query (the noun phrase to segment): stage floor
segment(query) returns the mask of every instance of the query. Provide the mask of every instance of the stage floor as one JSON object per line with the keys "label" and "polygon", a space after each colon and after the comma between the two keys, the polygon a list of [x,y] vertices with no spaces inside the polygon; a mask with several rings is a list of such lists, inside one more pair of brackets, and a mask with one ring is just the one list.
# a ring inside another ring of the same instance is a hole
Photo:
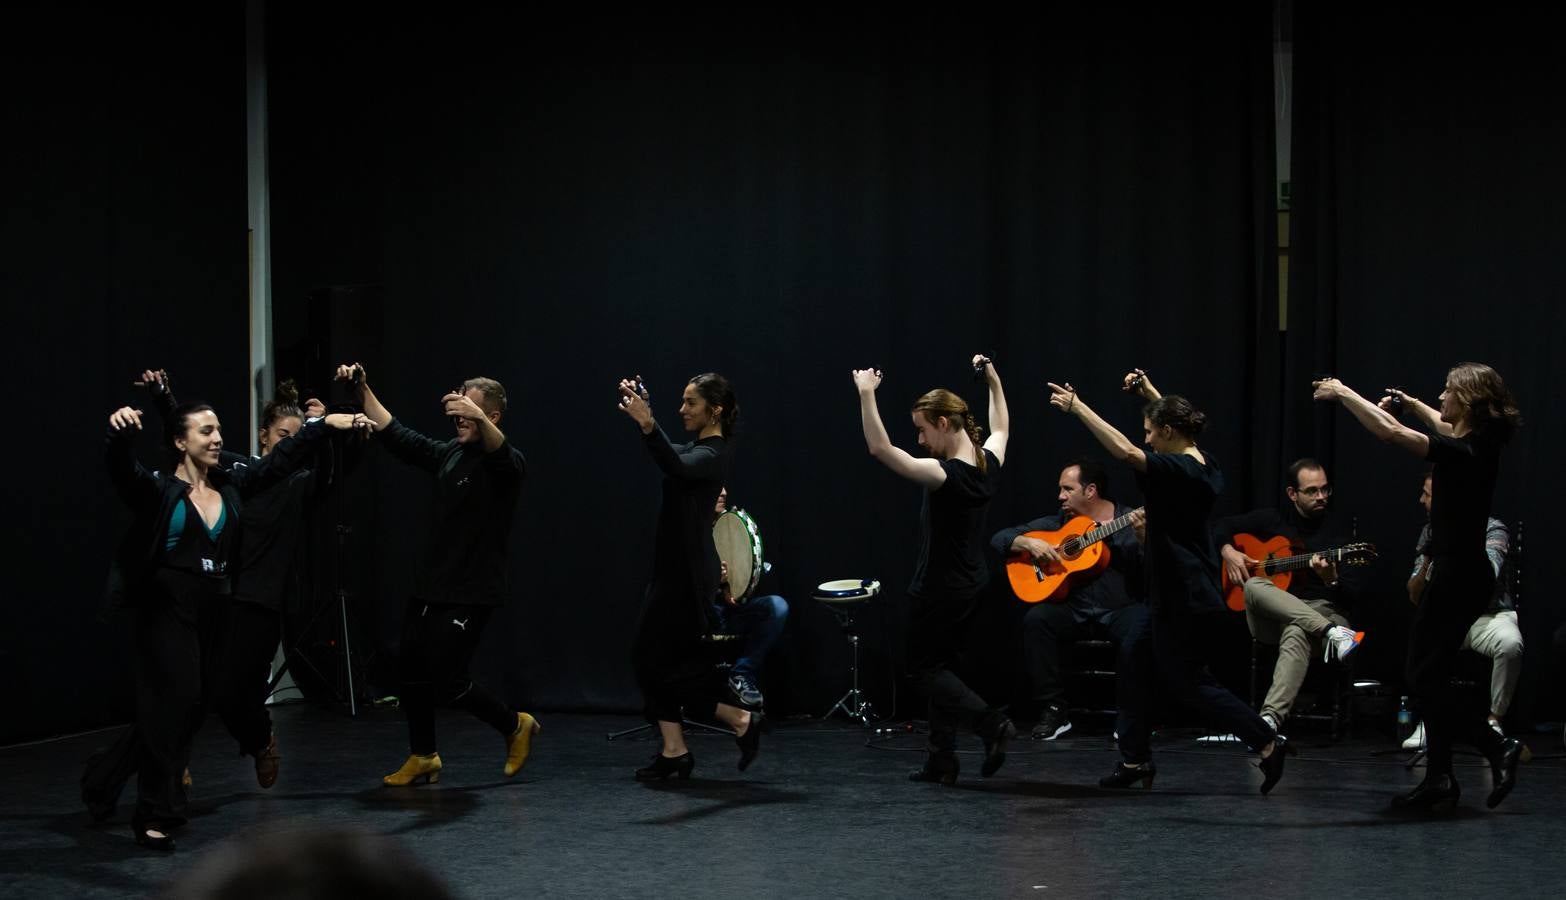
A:
{"label": "stage floor", "polygon": [[[1104,791],[1095,786],[1116,760],[1103,737],[1067,737],[1049,744],[1020,740],[996,777],[980,779],[977,738],[964,743],[963,775],[956,788],[907,783],[905,773],[919,762],[919,737],[909,734],[866,748],[862,731],[839,722],[777,723],[748,774],[738,773],[732,738],[693,733],[689,740],[698,762],[692,781],[641,785],[630,774],[656,751],[644,736],[606,742],[605,733],[639,724],[628,716],[544,715],[532,761],[513,781],[501,776],[501,739],[471,718],[442,714],[443,781],[437,786],[388,790],[378,780],[404,759],[405,731],[396,711],[373,710],[354,720],[335,708],[292,705],[274,710],[284,762],[277,787],[262,792],[214,718],[197,741],[191,823],[179,833],[180,850],[166,857],[133,846],[126,818],[131,790],[113,822],[93,826],[76,798],[83,759],[113,735],[109,731],[0,750],[6,777],[0,831],[0,896],[89,898],[153,895],[231,836],[290,824],[355,825],[396,838],[463,897],[1169,896],[1234,895],[1349,897],[1558,893],[1566,825],[1566,763],[1543,758],[1523,767],[1518,790],[1495,812],[1482,808],[1490,776],[1476,758],[1459,757],[1463,804],[1442,821],[1408,820],[1384,812],[1389,796],[1420,778],[1400,765],[1404,755],[1371,755],[1385,743],[1359,738],[1332,744],[1307,732],[1295,736],[1301,751],[1270,798],[1256,793],[1261,777],[1238,747],[1199,745],[1189,733],[1161,735],[1155,746],[1160,773],[1152,790]],[[1561,754],[1559,733],[1526,738],[1536,754]]]}

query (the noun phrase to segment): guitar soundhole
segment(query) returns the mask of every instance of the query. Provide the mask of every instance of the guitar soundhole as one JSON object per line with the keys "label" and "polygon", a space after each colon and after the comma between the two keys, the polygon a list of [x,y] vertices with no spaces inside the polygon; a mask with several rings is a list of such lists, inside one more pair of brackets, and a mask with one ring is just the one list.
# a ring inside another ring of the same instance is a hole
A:
{"label": "guitar soundhole", "polygon": [[1076,558],[1081,552],[1081,544],[1078,538],[1071,538],[1061,545],[1062,554],[1069,558]]}

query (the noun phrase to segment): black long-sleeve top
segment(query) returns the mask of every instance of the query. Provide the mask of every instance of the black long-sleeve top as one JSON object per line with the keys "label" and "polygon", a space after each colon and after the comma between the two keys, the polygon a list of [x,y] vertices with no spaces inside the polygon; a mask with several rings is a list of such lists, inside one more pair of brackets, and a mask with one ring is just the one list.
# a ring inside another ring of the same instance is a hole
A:
{"label": "black long-sleeve top", "polygon": [[[1234,537],[1239,534],[1249,534],[1264,541],[1277,536],[1283,536],[1306,553],[1335,549],[1351,542],[1352,538],[1348,517],[1329,512],[1314,518],[1301,515],[1294,504],[1281,508],[1262,508],[1214,520],[1213,535],[1215,545],[1233,544]],[[1297,570],[1290,581],[1289,592],[1302,599],[1316,599],[1336,602],[1352,598],[1359,587],[1358,567],[1339,565],[1337,569],[1340,581],[1336,588],[1330,587],[1310,569]]]}
{"label": "black long-sleeve top", "polygon": [[[1094,578],[1073,585],[1065,601],[1066,605],[1086,615],[1102,614],[1126,607],[1141,600],[1144,586],[1143,549],[1135,534],[1135,529],[1129,526],[1103,540],[1110,552],[1110,564]],[[1003,561],[1015,555],[1011,549],[1012,542],[1021,534],[1038,531],[1058,531],[1071,517],[1063,512],[1035,519],[1025,524],[997,532],[991,539],[991,548]],[[1113,516],[1117,518],[1132,512],[1132,508],[1116,503]]]}
{"label": "black long-sleeve top", "polygon": [[523,454],[507,441],[490,453],[479,444],[463,444],[456,440],[436,441],[394,420],[379,434],[379,443],[400,460],[430,473],[434,479],[434,494],[429,531],[416,575],[414,596],[425,603],[501,606],[508,595],[506,552],[526,466]]}
{"label": "black long-sleeve top", "polygon": [[729,475],[732,455],[729,445],[722,436],[714,436],[675,446],[660,427],[656,425],[651,432],[643,435],[645,447],[663,475],[662,496],[655,539],[654,578],[660,585],[675,591],[688,590],[693,609],[715,595],[719,588],[720,566],[712,534],[712,524],[717,498]]}
{"label": "black long-sleeve top", "polygon": [[[132,448],[139,429],[128,428],[115,431],[111,426],[106,434],[105,463],[112,485],[134,515],[133,523],[119,544],[107,590],[108,609],[141,602],[163,552],[166,533],[175,508],[185,498],[190,485],[173,474],[148,471],[136,457]],[[315,446],[326,436],[327,427],[318,422],[302,428],[298,434],[281,441],[267,457],[240,470],[210,469],[207,477],[233,515],[242,517],[246,500],[282,481],[308,463],[315,453]],[[232,570],[233,559],[218,560]],[[236,543],[226,542],[231,554]]]}

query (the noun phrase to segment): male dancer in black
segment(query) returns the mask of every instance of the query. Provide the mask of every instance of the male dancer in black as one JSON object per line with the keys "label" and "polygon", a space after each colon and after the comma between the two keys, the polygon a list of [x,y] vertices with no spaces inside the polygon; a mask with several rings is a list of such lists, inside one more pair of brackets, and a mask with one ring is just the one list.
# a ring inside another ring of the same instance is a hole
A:
{"label": "male dancer in black", "polygon": [[970,728],[982,737],[986,751],[980,774],[992,776],[1004,762],[1008,743],[1016,731],[1010,719],[970,689],[951,668],[961,656],[965,636],[989,577],[984,552],[985,514],[997,485],[1009,438],[1009,415],[1000,379],[990,359],[976,355],[972,365],[982,367],[989,389],[990,436],[981,442],[982,430],[965,401],[951,391],[936,388],[919,397],[911,411],[912,423],[931,458],[916,458],[891,443],[874,399],[882,377],[878,369],[854,370],[853,377],[860,402],[862,428],[870,454],[894,472],[924,488],[918,561],[908,591],[910,611],[909,656],[929,702],[929,753],[922,768],[911,773],[910,780],[954,784],[960,768],[955,753],[958,727]]}
{"label": "male dancer in black", "polygon": [[1098,637],[1110,640],[1117,646],[1117,688],[1119,708],[1148,702],[1151,673],[1139,673],[1133,635],[1145,635],[1146,606],[1143,600],[1142,546],[1146,515],[1109,499],[1107,474],[1099,461],[1085,457],[1069,462],[1058,477],[1060,512],[996,533],[990,547],[1004,560],[1025,552],[1040,566],[1060,560],[1059,548],[1026,533],[1060,530],[1066,522],[1081,516],[1100,524],[1128,515],[1133,525],[1111,534],[1104,542],[1110,554],[1108,567],[1096,573],[1083,572],[1062,601],[1047,600],[1032,605],[1023,617],[1024,651],[1028,677],[1042,716],[1032,732],[1033,740],[1054,740],[1072,729],[1060,669],[1061,647],[1069,641]]}
{"label": "male dancer in black", "polygon": [[[1324,467],[1314,459],[1303,458],[1288,466],[1285,493],[1290,503],[1281,508],[1262,508],[1215,521],[1214,538],[1231,584],[1242,585],[1247,620],[1251,633],[1259,641],[1279,647],[1272,682],[1260,712],[1273,730],[1280,730],[1304,681],[1311,657],[1319,645],[1326,660],[1347,660],[1364,636],[1349,627],[1345,598],[1353,595],[1341,582],[1346,573],[1328,558],[1317,553],[1350,543],[1352,534],[1330,510],[1331,487]],[[1291,545],[1313,554],[1309,568],[1292,579],[1287,592],[1265,577],[1251,574],[1258,561],[1237,549],[1232,542],[1243,533],[1265,541],[1275,537],[1287,537]]]}
{"label": "male dancer in black", "polygon": [[498,427],[506,407],[506,389],[492,378],[473,378],[443,397],[446,416],[454,418],[456,435],[451,441],[435,441],[396,421],[369,386],[363,367],[356,363],[338,367],[337,378],[351,383],[386,448],[396,457],[433,475],[435,489],[429,534],[404,619],[400,663],[403,682],[401,701],[409,727],[410,755],[397,771],[383,778],[385,785],[398,786],[438,781],[442,765],[437,749],[434,709],[439,705],[462,709],[494,727],[506,740],[505,776],[512,776],[527,762],[532,736],[542,729],[531,714],[512,711],[471,679],[469,666],[488,618],[507,599],[506,548],[525,469],[525,459]]}

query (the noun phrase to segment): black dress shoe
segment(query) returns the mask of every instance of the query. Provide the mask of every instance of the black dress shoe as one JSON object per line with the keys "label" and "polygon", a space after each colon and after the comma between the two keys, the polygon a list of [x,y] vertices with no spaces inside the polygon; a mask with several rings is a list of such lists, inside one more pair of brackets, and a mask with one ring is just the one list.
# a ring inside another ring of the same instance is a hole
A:
{"label": "black dress shoe", "polygon": [[1264,773],[1264,780],[1259,791],[1264,795],[1268,794],[1281,778],[1286,756],[1293,752],[1286,739],[1281,734],[1274,738],[1272,754],[1258,761],[1256,765]]}
{"label": "black dress shoe", "polygon": [[1448,812],[1455,807],[1460,797],[1460,790],[1456,781],[1449,775],[1428,775],[1413,791],[1395,796],[1390,804],[1395,811],[1415,813]]}
{"label": "black dress shoe", "polygon": [[694,765],[694,756],[689,752],[677,757],[666,757],[660,753],[655,756],[651,764],[635,771],[635,779],[640,782],[659,781],[673,775],[682,780],[690,778]]}
{"label": "black dress shoe", "polygon": [[984,738],[985,750],[985,756],[981,769],[981,776],[990,777],[1004,764],[1008,742],[1017,734],[1014,724],[1008,719],[1003,719],[993,734]]}
{"label": "black dress shoe", "polygon": [[1516,738],[1507,738],[1502,744],[1500,751],[1490,759],[1493,779],[1491,791],[1486,800],[1487,807],[1494,810],[1515,787],[1518,767],[1524,748],[1522,741]]}
{"label": "black dress shoe", "polygon": [[910,772],[908,777],[910,781],[919,782],[939,783],[950,786],[955,784],[959,771],[958,761],[954,753],[928,753],[923,767]]}
{"label": "black dress shoe", "polygon": [[[168,852],[176,849],[174,838],[162,828],[154,825],[138,825],[133,827],[135,843],[140,846],[159,851]],[[157,831],[157,835],[151,834],[152,831]]]}
{"label": "black dress shoe", "polygon": [[759,744],[762,727],[763,715],[759,710],[750,712],[751,718],[744,734],[736,737],[736,742],[740,751],[740,757],[738,763],[738,769],[743,772],[749,767],[759,753]]}
{"label": "black dress shoe", "polygon": [[1105,788],[1125,788],[1133,785],[1140,781],[1144,789],[1150,788],[1156,774],[1156,767],[1150,762],[1133,765],[1128,765],[1122,762],[1117,764],[1114,770],[1108,775],[1099,780],[1099,786]]}

